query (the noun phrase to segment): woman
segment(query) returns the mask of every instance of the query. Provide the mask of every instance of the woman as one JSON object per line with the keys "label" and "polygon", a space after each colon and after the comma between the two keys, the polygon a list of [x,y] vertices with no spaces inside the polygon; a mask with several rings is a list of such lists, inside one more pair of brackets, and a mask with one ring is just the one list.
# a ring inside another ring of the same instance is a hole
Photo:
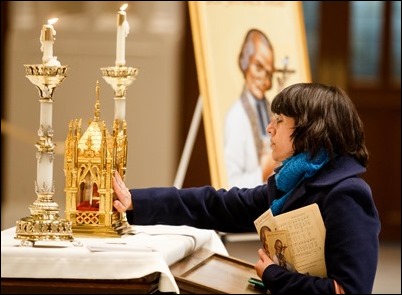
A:
{"label": "woman", "polygon": [[323,294],[357,293],[364,294],[371,293],[377,266],[379,241],[380,223],[369,185],[359,175],[365,173],[368,160],[368,153],[364,141],[363,125],[352,102],[344,91],[336,87],[313,83],[301,83],[287,87],[274,98],[270,107],[274,117],[266,128],[271,136],[272,158],[282,164],[268,180],[267,184],[248,189],[234,187],[229,190],[218,189],[208,186],[197,188],[177,189],[173,187],[167,188],[127,189],[117,173],[114,182],[114,189],[118,198],[113,204],[119,212],[127,211],[127,217],[130,223],[139,225],[154,224],[186,225],[226,232],[247,232],[254,231],[254,220],[269,208],[275,216],[317,202],[326,227],[325,256],[328,277],[322,278],[289,271],[275,264],[262,249],[258,250],[259,258],[255,265],[257,274],[272,293]]}

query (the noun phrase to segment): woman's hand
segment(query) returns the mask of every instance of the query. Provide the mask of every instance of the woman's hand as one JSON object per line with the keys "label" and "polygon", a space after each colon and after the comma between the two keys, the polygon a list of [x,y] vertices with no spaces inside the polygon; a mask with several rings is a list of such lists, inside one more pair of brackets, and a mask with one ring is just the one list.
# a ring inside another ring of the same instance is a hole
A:
{"label": "woman's hand", "polygon": [[258,249],[259,259],[254,266],[257,274],[261,279],[264,271],[269,265],[274,264],[274,263],[263,249]]}
{"label": "woman's hand", "polygon": [[118,172],[116,171],[114,176],[113,179],[113,185],[114,191],[118,199],[113,202],[113,206],[115,207],[117,211],[121,213],[126,211],[129,210],[133,210],[133,205],[132,201],[131,194],[122,179]]}

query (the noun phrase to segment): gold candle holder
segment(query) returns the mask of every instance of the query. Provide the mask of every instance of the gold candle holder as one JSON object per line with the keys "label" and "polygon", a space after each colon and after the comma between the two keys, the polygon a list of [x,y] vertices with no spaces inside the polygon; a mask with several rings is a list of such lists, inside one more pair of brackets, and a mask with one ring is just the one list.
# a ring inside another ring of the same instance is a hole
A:
{"label": "gold candle holder", "polygon": [[118,132],[123,132],[123,128],[122,128],[125,123],[126,97],[125,98],[127,88],[136,78],[138,74],[138,70],[137,68],[121,66],[116,66],[114,67],[109,67],[101,68],[102,76],[106,82],[110,85],[114,91],[114,125],[118,126],[120,131]]}
{"label": "gold candle holder", "polygon": [[102,76],[108,84],[110,84],[115,92],[115,97],[121,98],[125,97],[127,87],[132,84],[135,80],[138,74],[138,70],[137,68],[121,66],[115,66],[113,67],[107,67],[101,68]]}
{"label": "gold candle holder", "polygon": [[48,66],[41,64],[25,65],[26,77],[38,88],[40,97],[39,101],[41,105],[40,113],[40,127],[38,131],[39,140],[35,145],[37,149],[37,179],[35,182],[35,190],[38,198],[28,207],[32,215],[22,218],[16,222],[16,239],[21,239],[23,245],[29,244],[33,244],[38,241],[73,241],[72,228],[71,222],[65,219],[61,219],[59,215],[59,208],[57,204],[53,199],[54,192],[53,171],[54,150],[52,122],[52,111],[53,95],[56,87],[65,79],[68,66]]}

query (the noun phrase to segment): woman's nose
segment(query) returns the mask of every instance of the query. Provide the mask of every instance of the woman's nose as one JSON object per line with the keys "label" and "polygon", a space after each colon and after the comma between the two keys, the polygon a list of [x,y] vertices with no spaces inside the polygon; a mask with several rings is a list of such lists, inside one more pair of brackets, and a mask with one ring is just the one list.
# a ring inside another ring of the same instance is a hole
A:
{"label": "woman's nose", "polygon": [[272,133],[273,130],[272,121],[267,125],[266,129],[267,133],[273,134]]}

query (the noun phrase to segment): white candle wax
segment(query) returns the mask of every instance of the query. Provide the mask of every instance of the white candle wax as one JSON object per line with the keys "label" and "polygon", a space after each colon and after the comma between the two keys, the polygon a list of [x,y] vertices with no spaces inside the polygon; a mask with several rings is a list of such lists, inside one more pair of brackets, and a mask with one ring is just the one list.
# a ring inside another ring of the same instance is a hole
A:
{"label": "white candle wax", "polygon": [[41,40],[41,51],[43,52],[43,56],[42,59],[43,63],[47,63],[49,61],[53,58],[53,48],[55,31],[52,25],[48,24],[49,25],[44,25],[41,31],[40,42]]}
{"label": "white candle wax", "polygon": [[53,58],[53,42],[48,41],[44,41],[42,44],[43,48],[43,53],[42,62],[45,64]]}
{"label": "white candle wax", "polygon": [[41,154],[37,160],[37,183],[39,190],[39,192],[49,192],[52,190],[53,182],[53,166],[52,157],[45,153],[46,154]]}
{"label": "white candle wax", "polygon": [[129,32],[129,25],[126,19],[126,14],[125,10],[127,6],[127,4],[121,7],[120,10],[117,15],[117,29],[116,50],[116,60],[115,62],[116,66],[124,66],[125,64],[125,40]]}
{"label": "white candle wax", "polygon": [[42,60],[43,64],[47,65],[48,66],[60,66],[60,62],[57,59],[57,57],[53,56],[53,46],[55,38],[56,32],[52,24],[53,24],[58,21],[57,17],[52,19],[48,20],[48,24],[44,25],[43,25],[40,36],[41,50],[43,53]]}
{"label": "white candle wax", "polygon": [[43,102],[43,100],[40,104],[40,125],[41,125],[46,129],[52,125],[52,103],[50,102]]}
{"label": "white candle wax", "polygon": [[125,99],[115,99],[115,118],[113,119],[125,120],[125,112],[126,108]]}

